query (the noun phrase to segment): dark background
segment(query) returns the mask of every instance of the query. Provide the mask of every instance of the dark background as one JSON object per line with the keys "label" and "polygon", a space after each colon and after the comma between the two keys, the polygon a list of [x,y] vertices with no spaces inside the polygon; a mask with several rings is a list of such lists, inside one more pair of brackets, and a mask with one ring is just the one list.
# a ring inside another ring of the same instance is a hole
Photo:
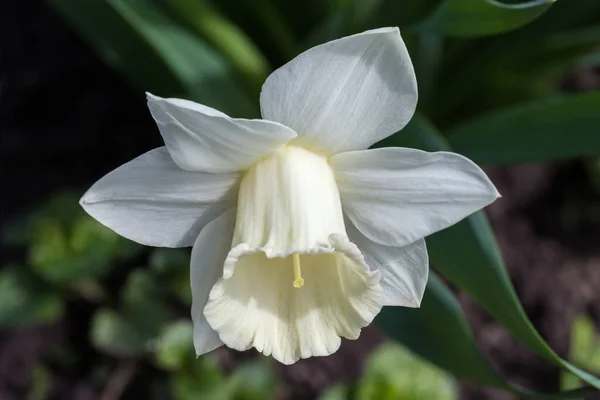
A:
{"label": "dark background", "polygon": [[[2,0],[0,8],[0,154],[2,185],[0,216],[1,223],[20,218],[55,193],[68,189],[81,193],[108,171],[144,152],[161,144],[154,124],[146,107],[143,93],[134,90],[118,75],[103,64],[97,57],[52,11],[39,1]],[[600,199],[583,161],[568,161],[559,163],[527,165],[486,170],[503,196],[488,212],[519,297],[535,326],[559,354],[565,356],[568,352],[571,322],[577,314],[587,314],[600,324]],[[66,316],[58,322],[45,326],[0,331],[0,400],[19,399],[30,383],[33,366],[54,344],[67,342],[82,350],[91,312],[85,305],[69,304]],[[536,357],[465,296],[459,295],[480,346],[502,373],[518,383],[545,391],[558,390],[559,372]],[[279,367],[278,372],[283,379],[283,393],[290,398],[314,398],[315,394],[335,381],[355,379],[360,374],[362,359],[384,337],[374,328],[369,328],[358,342],[345,343],[340,353],[328,358],[303,361],[289,368]],[[51,399],[97,399],[102,391],[96,380],[93,384],[87,375],[98,354],[88,351],[76,372],[53,371]],[[565,77],[564,88],[573,91],[600,88],[600,72],[583,68]],[[462,399],[512,399],[511,395],[462,384]],[[154,369],[143,367],[137,371],[123,398],[136,396],[145,379],[152,379]],[[226,369],[248,356],[219,349],[219,358]],[[1,264],[24,257],[21,251],[2,248]]]}

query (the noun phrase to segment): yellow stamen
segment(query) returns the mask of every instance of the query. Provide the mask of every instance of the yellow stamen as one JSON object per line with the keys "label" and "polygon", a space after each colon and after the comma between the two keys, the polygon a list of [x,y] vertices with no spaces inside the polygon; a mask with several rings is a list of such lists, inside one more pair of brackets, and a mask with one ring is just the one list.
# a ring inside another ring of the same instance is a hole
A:
{"label": "yellow stamen", "polygon": [[294,254],[292,255],[293,261],[294,275],[294,279],[293,286],[296,288],[300,288],[304,286],[304,280],[301,276],[301,272],[300,259],[299,254]]}

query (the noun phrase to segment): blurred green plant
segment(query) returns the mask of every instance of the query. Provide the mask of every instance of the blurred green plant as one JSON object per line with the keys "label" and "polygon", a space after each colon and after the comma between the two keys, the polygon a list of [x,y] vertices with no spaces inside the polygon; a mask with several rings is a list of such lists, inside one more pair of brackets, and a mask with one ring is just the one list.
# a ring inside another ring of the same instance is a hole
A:
{"label": "blurred green plant", "polygon": [[[597,178],[598,135],[600,100],[597,92],[574,94],[561,92],[564,76],[578,66],[599,66],[600,9],[594,0],[531,0],[527,1],[467,0],[308,0],[300,5],[285,0],[223,1],[156,0],[46,0],[92,46],[107,64],[118,70],[139,89],[198,101],[236,116],[260,117],[256,101],[261,81],[271,70],[310,46],[370,28],[389,25],[400,26],[415,66],[420,87],[419,113],[402,132],[383,141],[379,146],[408,146],[432,151],[451,150],[463,153],[483,165],[534,162],[587,156],[592,183]],[[165,350],[165,344],[190,339],[184,322],[166,323],[174,315],[171,302],[190,304],[187,252],[156,249],[151,255],[148,269],[133,270],[117,302],[98,282],[110,274],[115,262],[134,259],[137,249],[84,217],[65,217],[74,207],[58,207],[46,217],[36,215],[28,228],[9,235],[11,243],[28,247],[28,265],[23,268],[4,268],[0,277],[0,293],[10,293],[12,300],[0,303],[0,319],[3,325],[20,325],[54,320],[62,314],[66,292],[102,303],[93,320],[91,338],[103,353],[140,356],[155,349],[159,367],[174,372],[171,384],[177,398],[190,398],[204,386],[221,385],[224,378],[201,359],[180,370],[178,365],[189,365],[182,347],[173,343],[172,350]],[[594,368],[571,357],[574,365],[557,356],[533,327],[516,296],[486,217],[479,213],[428,240],[432,266],[442,276],[464,291],[523,343],[549,363],[573,374],[582,385],[600,390],[600,379],[578,367]],[[385,331],[425,359],[463,379],[529,396],[542,395],[506,382],[479,351],[455,297],[437,275],[433,274],[420,310],[386,308],[377,321]],[[586,390],[549,394],[555,398],[580,396]],[[240,376],[260,374],[250,368]],[[144,322],[145,312],[154,316]],[[271,388],[267,374],[262,379]],[[18,309],[30,310],[19,315]]]}
{"label": "blurred green plant", "polygon": [[14,327],[46,323],[54,321],[62,316],[64,309],[64,305],[63,300],[60,295],[52,292],[35,282],[24,272],[23,268],[9,266],[5,266],[0,272],[0,326],[9,327]]}
{"label": "blurred green plant", "polygon": [[152,343],[157,337],[161,329],[173,317],[165,304],[161,292],[147,270],[139,269],[130,273],[122,293],[119,311],[103,308],[97,311],[93,319],[90,333],[91,337],[91,343],[97,348],[110,354],[121,356],[136,356],[152,350]]}
{"label": "blurred green plant", "polygon": [[[569,350],[569,359],[572,363],[595,373],[600,373],[600,335],[593,321],[588,317],[584,315],[579,315],[573,321],[571,327],[571,340]],[[561,375],[561,389],[568,390],[581,386],[582,382],[577,376],[571,373],[564,371]]]}
{"label": "blurred green plant", "polygon": [[376,350],[370,357],[367,363],[364,377],[359,381],[356,391],[356,400],[381,399],[391,399],[424,400],[429,399],[450,400],[457,399],[457,392],[455,382],[449,375],[418,358],[399,346],[391,344],[385,344]]}
{"label": "blurred green plant", "polygon": [[130,259],[140,252],[141,246],[126,240],[96,222],[78,207],[78,198],[70,192],[56,196],[28,216],[24,221],[14,221],[2,234],[2,245],[24,248],[28,261],[26,266],[4,266],[0,273],[0,325],[9,326],[19,326],[53,321],[61,317],[67,300],[70,294],[76,294],[92,301],[100,301],[105,294],[98,281],[108,275],[118,262]]}
{"label": "blurred green plant", "polygon": [[[199,399],[254,400],[273,398],[277,383],[270,362],[265,358],[240,365],[231,375],[226,375],[211,354],[196,360],[192,337],[192,325],[189,319],[176,319],[177,302],[185,304],[188,311],[191,300],[189,277],[189,252],[181,249],[155,249],[148,258],[148,268],[138,268],[131,270],[115,299],[110,291],[111,287],[101,280],[115,275],[116,262],[131,265],[139,258],[141,247],[123,239],[94,220],[82,211],[75,196],[61,193],[30,214],[27,220],[18,225],[12,224],[3,234],[3,244],[14,248],[23,247],[30,261],[29,266],[5,266],[0,271],[0,327],[11,328],[52,323],[61,318],[70,302],[88,301],[96,308],[89,324],[89,344],[99,352],[120,360],[132,360],[137,363],[149,358],[156,367],[165,372],[164,378],[168,392],[177,400]],[[33,368],[27,399],[40,400],[49,396],[51,381],[50,367],[42,361]],[[52,349],[47,358],[50,364],[73,368],[78,362],[78,354],[67,346]],[[156,391],[161,388],[160,382],[155,382]]]}
{"label": "blurred green plant", "polygon": [[399,399],[408,400],[453,400],[458,399],[456,384],[451,376],[416,356],[397,344],[386,343],[377,348],[368,358],[363,377],[355,384],[351,386],[339,385],[333,387],[320,396],[318,400],[343,400],[347,399],[360,400],[368,400],[372,399],[391,400]]}

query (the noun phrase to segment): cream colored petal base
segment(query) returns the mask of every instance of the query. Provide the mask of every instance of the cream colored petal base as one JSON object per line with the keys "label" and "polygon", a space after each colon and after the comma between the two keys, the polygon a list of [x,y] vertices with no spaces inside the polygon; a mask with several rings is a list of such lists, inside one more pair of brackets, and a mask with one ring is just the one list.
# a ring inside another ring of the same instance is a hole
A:
{"label": "cream colored petal base", "polygon": [[285,364],[291,364],[302,358],[332,354],[340,347],[341,337],[357,339],[361,329],[369,324],[381,309],[378,271],[370,271],[357,247],[341,234],[330,235],[329,245],[315,249],[319,254],[300,254],[302,273],[305,282],[303,288],[293,288],[294,277],[292,257],[280,258],[267,258],[264,249],[249,250],[247,245],[241,244],[232,249],[227,258],[224,277],[217,282],[211,292],[204,313],[206,319],[227,346],[238,350],[246,350],[253,347]]}

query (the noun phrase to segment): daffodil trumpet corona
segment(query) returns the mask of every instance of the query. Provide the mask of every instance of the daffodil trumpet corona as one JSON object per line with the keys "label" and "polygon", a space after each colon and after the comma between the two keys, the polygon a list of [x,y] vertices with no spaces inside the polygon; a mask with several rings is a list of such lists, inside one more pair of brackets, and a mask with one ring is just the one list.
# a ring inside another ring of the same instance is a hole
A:
{"label": "daffodil trumpet corona", "polygon": [[494,201],[500,195],[482,170],[465,157],[449,152],[430,153],[408,148],[367,148],[402,129],[412,117],[417,103],[417,83],[410,58],[397,28],[381,28],[338,39],[309,49],[271,74],[263,85],[260,98],[262,119],[232,118],[210,107],[185,100],[146,95],[149,108],[166,146],[149,151],[104,176],[85,193],[80,203],[91,216],[121,235],[144,245],[166,247],[192,247],[190,269],[195,350],[199,356],[224,344],[239,351],[253,348],[288,365],[304,357],[332,355],[340,346],[341,338],[356,339],[384,306],[419,307],[428,277],[428,257],[424,237],[455,223]]}

